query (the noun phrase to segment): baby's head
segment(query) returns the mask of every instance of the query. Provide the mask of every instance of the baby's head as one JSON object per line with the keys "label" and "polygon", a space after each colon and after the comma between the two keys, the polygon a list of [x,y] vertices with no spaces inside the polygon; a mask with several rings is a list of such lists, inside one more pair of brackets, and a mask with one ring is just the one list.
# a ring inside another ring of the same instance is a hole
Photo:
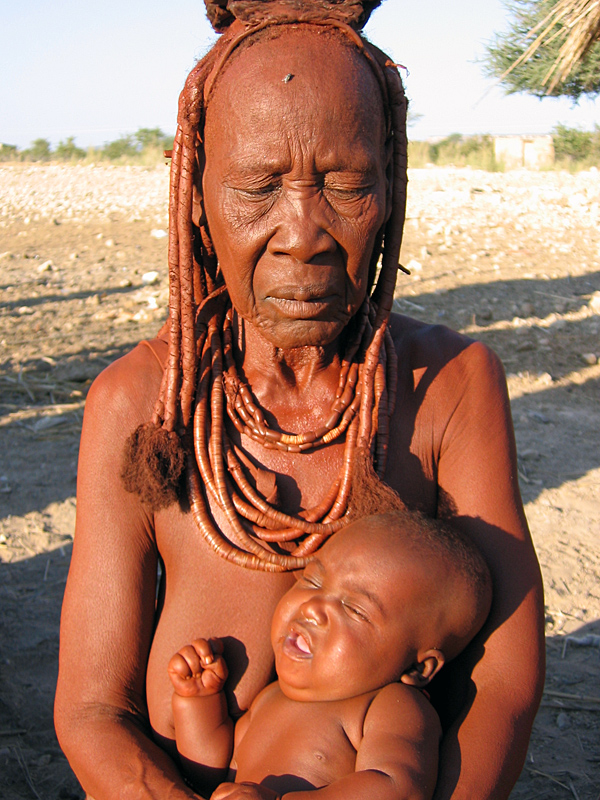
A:
{"label": "baby's head", "polygon": [[491,605],[491,579],[486,563],[476,547],[466,537],[447,525],[410,512],[397,511],[361,518],[333,536],[316,555],[276,607],[271,634],[280,684],[285,694],[295,700],[335,700],[357,696],[397,681],[417,687],[425,687],[445,663],[458,655],[484,624]]}

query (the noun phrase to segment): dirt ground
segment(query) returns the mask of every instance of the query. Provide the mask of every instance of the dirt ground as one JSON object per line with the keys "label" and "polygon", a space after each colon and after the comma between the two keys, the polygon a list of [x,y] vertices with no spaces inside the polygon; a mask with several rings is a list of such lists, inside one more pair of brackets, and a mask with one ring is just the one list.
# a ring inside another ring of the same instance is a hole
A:
{"label": "dirt ground", "polygon": [[[552,798],[600,800],[600,551],[600,433],[600,182],[598,173],[486,173],[448,168],[412,171],[403,261],[413,273],[398,278],[397,311],[444,324],[484,341],[498,352],[506,366],[516,431],[522,493],[545,580],[548,665],[546,689],[521,779],[511,796],[516,800]],[[57,669],[59,612],[69,561],[74,526],[78,439],[87,389],[98,372],[142,338],[152,337],[166,316],[166,215],[167,169],[16,165],[0,167],[0,620],[0,796],[6,800],[75,798],[83,796],[54,738],[52,705]]]}

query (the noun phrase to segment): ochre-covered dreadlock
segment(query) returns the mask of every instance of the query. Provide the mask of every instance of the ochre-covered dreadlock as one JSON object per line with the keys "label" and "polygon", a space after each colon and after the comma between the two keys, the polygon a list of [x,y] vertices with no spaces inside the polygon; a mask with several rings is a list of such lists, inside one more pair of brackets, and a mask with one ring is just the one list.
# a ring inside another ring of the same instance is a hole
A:
{"label": "ochre-covered dreadlock", "polygon": [[[192,69],[180,98],[177,130],[172,155],[170,191],[169,258],[169,351],[159,395],[151,421],[137,429],[127,442],[123,478],[127,489],[136,493],[155,511],[176,501],[185,471],[190,508],[205,540],[224,558],[244,567],[269,571],[300,569],[325,539],[348,522],[348,506],[353,480],[371,481],[385,472],[389,420],[395,404],[396,357],[387,324],[393,300],[405,211],[406,185],[406,101],[398,71],[389,58],[360,35],[360,30],[380,0],[207,0],[207,13],[216,30],[225,31],[211,51]],[[206,106],[215,82],[233,52],[246,41],[273,26],[300,24],[331,28],[348,41],[363,55],[380,85],[389,137],[393,137],[393,178],[391,215],[378,239],[371,263],[374,289],[352,321],[331,414],[320,430],[288,435],[269,428],[247,385],[238,377],[232,352],[231,306],[203,214],[197,228],[193,223],[193,190],[199,186],[204,159],[203,130]],[[236,429],[269,447],[299,453],[324,445],[345,434],[345,451],[340,475],[319,505],[295,516],[279,511],[247,477],[254,472],[250,460],[228,437],[224,422],[225,410]],[[226,538],[211,516],[209,505],[214,502],[224,514],[231,529],[231,539]],[[271,543],[299,542],[291,553],[275,552]],[[374,277],[381,256],[381,266],[376,283]]]}

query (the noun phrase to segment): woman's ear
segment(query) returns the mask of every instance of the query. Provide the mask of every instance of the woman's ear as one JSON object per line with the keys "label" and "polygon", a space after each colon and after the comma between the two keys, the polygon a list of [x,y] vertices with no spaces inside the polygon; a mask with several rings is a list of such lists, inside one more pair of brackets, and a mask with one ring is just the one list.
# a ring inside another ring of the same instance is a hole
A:
{"label": "woman's ear", "polygon": [[443,666],[445,662],[444,654],[439,650],[435,649],[430,649],[422,653],[419,653],[418,660],[401,675],[400,681],[406,685],[422,688],[426,686],[440,670]]}

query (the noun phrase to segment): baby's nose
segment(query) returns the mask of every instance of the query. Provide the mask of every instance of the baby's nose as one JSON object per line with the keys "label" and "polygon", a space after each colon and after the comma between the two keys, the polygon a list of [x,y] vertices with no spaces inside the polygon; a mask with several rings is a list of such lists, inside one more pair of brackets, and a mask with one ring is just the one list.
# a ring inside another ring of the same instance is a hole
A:
{"label": "baby's nose", "polygon": [[315,596],[304,602],[301,607],[301,614],[306,621],[319,625],[325,625],[328,619],[326,603],[323,598]]}

